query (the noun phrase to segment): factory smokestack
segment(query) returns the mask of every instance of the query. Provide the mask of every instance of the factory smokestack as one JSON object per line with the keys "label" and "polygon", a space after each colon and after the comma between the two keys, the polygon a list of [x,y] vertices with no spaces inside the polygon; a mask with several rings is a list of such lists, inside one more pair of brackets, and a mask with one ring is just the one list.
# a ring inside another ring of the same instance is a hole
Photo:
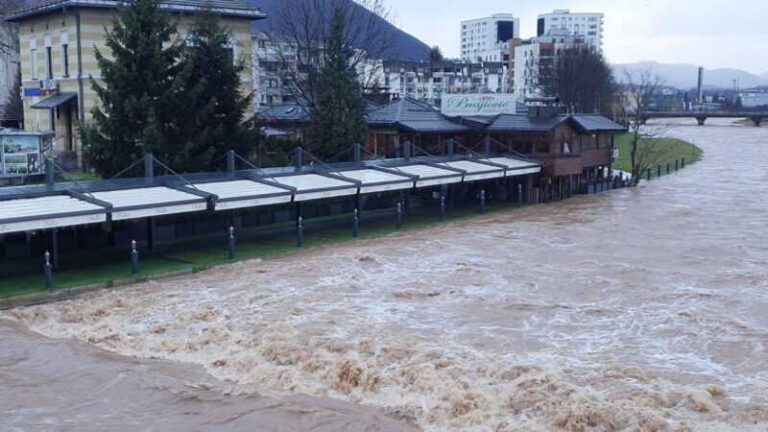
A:
{"label": "factory smokestack", "polygon": [[700,105],[704,103],[703,87],[704,81],[704,69],[703,67],[699,67],[698,72],[698,76],[697,99],[697,103]]}

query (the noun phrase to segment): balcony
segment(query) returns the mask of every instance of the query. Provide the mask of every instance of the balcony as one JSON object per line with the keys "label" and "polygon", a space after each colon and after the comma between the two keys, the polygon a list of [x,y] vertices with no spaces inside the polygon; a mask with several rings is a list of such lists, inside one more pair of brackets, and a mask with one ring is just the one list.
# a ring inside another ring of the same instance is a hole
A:
{"label": "balcony", "polygon": [[582,163],[583,167],[592,167],[602,165],[608,165],[612,163],[613,157],[613,149],[609,147],[601,147],[603,148],[581,150]]}

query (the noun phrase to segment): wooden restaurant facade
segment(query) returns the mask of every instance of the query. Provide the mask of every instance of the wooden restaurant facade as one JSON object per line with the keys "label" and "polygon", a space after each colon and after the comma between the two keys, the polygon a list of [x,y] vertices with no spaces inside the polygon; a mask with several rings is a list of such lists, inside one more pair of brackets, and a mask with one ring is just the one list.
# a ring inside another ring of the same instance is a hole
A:
{"label": "wooden restaurant facade", "polygon": [[[588,191],[589,186],[610,176],[611,166],[617,154],[614,140],[616,135],[627,131],[624,127],[599,114],[568,114],[554,106],[537,106],[525,107],[515,114],[503,114],[487,117],[446,117],[428,103],[406,98],[378,107],[370,108],[367,115],[369,134],[365,147],[369,156],[386,158],[401,157],[407,142],[412,155],[443,155],[455,152],[459,153],[510,152],[543,162],[544,169],[535,186],[544,193],[562,197],[579,190]],[[302,131],[311,121],[305,110],[290,107],[274,107],[256,116],[260,121],[273,127],[290,129],[296,137],[303,137]],[[296,116],[285,115],[289,111]]]}

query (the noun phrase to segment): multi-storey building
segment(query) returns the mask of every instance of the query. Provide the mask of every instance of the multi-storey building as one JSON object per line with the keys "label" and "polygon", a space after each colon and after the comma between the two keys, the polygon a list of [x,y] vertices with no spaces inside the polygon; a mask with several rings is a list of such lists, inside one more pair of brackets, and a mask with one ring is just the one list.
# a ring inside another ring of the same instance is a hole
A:
{"label": "multi-storey building", "polygon": [[539,15],[537,23],[537,36],[540,37],[550,34],[553,30],[566,30],[574,36],[582,37],[588,45],[602,52],[603,44],[603,29],[604,15],[601,13],[573,13],[566,9],[562,10],[555,10],[551,13]]}
{"label": "multi-storey building", "polygon": [[437,104],[441,101],[443,93],[508,93],[508,64],[501,62],[476,62],[446,61],[434,63],[420,62],[385,61],[382,68],[377,81],[379,87],[385,89],[394,98],[410,98]]}
{"label": "multi-storey building", "polygon": [[507,43],[511,39],[519,37],[519,19],[510,14],[494,14],[490,16],[461,22],[461,59],[469,62],[482,61],[508,61],[509,47]]}
{"label": "multi-storey building", "polygon": [[553,78],[558,55],[565,49],[581,47],[589,47],[582,36],[573,35],[566,29],[552,29],[545,35],[527,40],[514,43],[513,66],[514,73],[513,78],[513,92],[521,98],[545,96],[545,90],[549,84],[548,80]]}
{"label": "multi-storey building", "polygon": [[[99,101],[89,79],[100,80],[100,72],[95,55],[96,48],[108,55],[110,50],[106,46],[106,37],[120,2],[116,0],[53,0],[25,8],[11,15],[8,20],[19,24],[19,32],[25,129],[51,133],[55,137],[52,146],[53,153],[68,164],[82,166],[82,148],[76,128],[79,123],[91,121],[91,111]],[[180,39],[190,31],[195,12],[209,7],[221,17],[223,23],[231,32],[234,58],[250,62],[251,46],[251,21],[266,16],[239,0],[167,0],[162,6],[175,15]],[[252,92],[251,71],[244,71],[242,78],[242,92]]]}
{"label": "multi-storey building", "polygon": [[[358,76],[363,87],[371,93],[386,94],[393,98],[410,98],[436,104],[440,102],[443,93],[504,93],[509,92],[508,64],[504,62],[469,62],[454,60],[445,60],[437,62],[423,62],[369,59],[358,63],[357,68]],[[286,67],[296,71],[300,70],[294,51],[287,43],[272,40],[268,35],[258,34],[254,36],[253,51],[253,63],[254,101],[258,110],[295,101],[301,97],[295,94],[287,79]]]}

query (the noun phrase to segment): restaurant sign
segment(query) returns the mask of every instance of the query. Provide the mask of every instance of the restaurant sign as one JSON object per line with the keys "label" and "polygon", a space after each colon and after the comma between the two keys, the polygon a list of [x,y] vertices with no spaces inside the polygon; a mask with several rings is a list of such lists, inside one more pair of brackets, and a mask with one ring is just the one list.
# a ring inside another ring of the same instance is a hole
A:
{"label": "restaurant sign", "polygon": [[444,94],[442,99],[441,108],[441,114],[448,116],[492,116],[502,114],[514,114],[516,109],[516,99],[514,95],[510,94],[494,94]]}

